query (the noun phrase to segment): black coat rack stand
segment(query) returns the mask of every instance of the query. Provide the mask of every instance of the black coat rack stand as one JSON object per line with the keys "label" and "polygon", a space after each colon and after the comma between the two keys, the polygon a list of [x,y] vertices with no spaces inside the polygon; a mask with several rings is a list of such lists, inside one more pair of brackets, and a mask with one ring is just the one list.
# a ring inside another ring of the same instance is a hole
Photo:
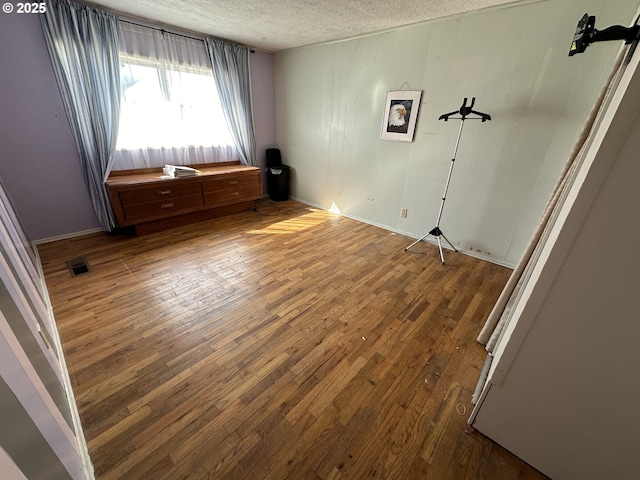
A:
{"label": "black coat rack stand", "polygon": [[[406,251],[430,235],[436,237],[439,249],[440,256],[443,266],[445,263],[441,240],[441,236],[453,250],[458,251],[446,237],[440,228],[440,222],[453,169],[464,123],[468,116],[473,114],[477,117],[471,117],[467,119],[475,119],[484,122],[491,119],[490,115],[473,110],[475,99],[473,96],[470,106],[467,106],[467,99],[465,97],[462,105],[459,110],[440,115],[439,120],[460,119],[461,121],[454,150],[453,157],[451,161],[442,199],[437,217],[436,226],[423,236],[404,249]],[[457,114],[461,115],[458,117],[451,117]]]}

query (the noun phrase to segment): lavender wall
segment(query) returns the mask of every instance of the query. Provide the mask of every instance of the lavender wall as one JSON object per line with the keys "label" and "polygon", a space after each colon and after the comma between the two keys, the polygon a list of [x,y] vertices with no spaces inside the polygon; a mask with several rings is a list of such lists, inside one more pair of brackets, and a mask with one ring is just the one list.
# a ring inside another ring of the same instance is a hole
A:
{"label": "lavender wall", "polygon": [[0,174],[29,236],[34,240],[97,228],[99,224],[93,210],[81,173],[78,154],[70,130],[42,33],[39,15],[1,14],[0,19],[0,124]]}
{"label": "lavender wall", "polygon": [[[274,58],[273,54],[255,51],[250,58],[252,98],[256,141],[257,157],[259,165],[263,171],[266,161],[265,149],[277,146],[275,142],[276,137],[275,116],[275,87]],[[266,175],[263,175],[264,191],[266,195]]]}
{"label": "lavender wall", "polygon": [[[29,236],[33,240],[62,236],[99,228],[82,175],[78,156],[49,58],[38,15],[0,14],[0,118],[0,174]],[[264,165],[264,149],[275,144],[274,68],[273,55],[256,51],[251,57],[252,83],[258,160]]]}

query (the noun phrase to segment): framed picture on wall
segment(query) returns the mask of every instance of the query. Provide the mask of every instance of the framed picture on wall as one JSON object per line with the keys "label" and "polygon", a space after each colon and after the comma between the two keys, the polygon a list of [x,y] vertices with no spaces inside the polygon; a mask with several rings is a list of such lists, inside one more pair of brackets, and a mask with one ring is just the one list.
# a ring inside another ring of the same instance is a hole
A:
{"label": "framed picture on wall", "polygon": [[413,141],[414,134],[422,91],[388,91],[382,121],[380,138],[384,140],[401,141],[409,142]]}

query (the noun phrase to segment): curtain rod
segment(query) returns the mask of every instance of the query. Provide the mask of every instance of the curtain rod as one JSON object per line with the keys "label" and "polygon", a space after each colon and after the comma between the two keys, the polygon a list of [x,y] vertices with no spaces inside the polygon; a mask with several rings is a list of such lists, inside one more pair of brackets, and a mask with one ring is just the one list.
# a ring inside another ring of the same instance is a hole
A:
{"label": "curtain rod", "polygon": [[[182,33],[178,33],[174,31],[166,30],[165,28],[154,26],[129,19],[125,19],[118,16],[118,20],[122,22],[127,23],[134,25],[159,31],[163,33],[168,33],[185,38],[197,40],[203,40],[204,37],[209,35],[194,36],[197,34],[190,35]],[[249,48],[250,53],[255,53],[255,50],[252,48],[237,42],[233,42],[226,39],[222,39],[217,37],[208,36],[211,38],[214,38],[220,40],[233,44],[243,46]]]}
{"label": "curtain rod", "polygon": [[153,26],[144,23],[140,23],[140,22],[122,18],[118,18],[119,21],[130,24],[159,31],[163,33],[170,33],[174,35],[186,38],[197,40],[202,40],[204,36],[199,37],[194,35],[188,35],[183,33],[179,33],[172,31],[166,30],[165,28]]}
{"label": "curtain rod", "polygon": [[[109,12],[115,15],[119,21],[135,25],[157,30],[192,39],[198,40],[202,40],[205,36],[219,40],[225,41],[231,44],[239,45],[248,48],[250,53],[254,53],[259,50],[269,53],[273,53],[238,42],[234,42],[223,38],[207,35],[196,32],[190,34],[184,33],[178,33],[147,23],[141,23],[144,22],[153,22],[152,20],[148,20],[120,12],[109,7],[92,3],[91,0],[78,0],[77,2],[85,5],[91,8],[102,11]],[[179,30],[181,28],[175,27]]]}

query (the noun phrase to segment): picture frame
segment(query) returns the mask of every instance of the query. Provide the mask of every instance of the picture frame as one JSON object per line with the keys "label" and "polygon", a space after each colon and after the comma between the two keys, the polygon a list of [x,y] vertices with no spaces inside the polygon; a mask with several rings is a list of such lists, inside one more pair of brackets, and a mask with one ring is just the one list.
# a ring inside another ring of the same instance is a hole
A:
{"label": "picture frame", "polygon": [[419,110],[422,91],[400,91],[388,91],[387,94],[382,120],[380,138],[384,140],[412,142],[413,140]]}

